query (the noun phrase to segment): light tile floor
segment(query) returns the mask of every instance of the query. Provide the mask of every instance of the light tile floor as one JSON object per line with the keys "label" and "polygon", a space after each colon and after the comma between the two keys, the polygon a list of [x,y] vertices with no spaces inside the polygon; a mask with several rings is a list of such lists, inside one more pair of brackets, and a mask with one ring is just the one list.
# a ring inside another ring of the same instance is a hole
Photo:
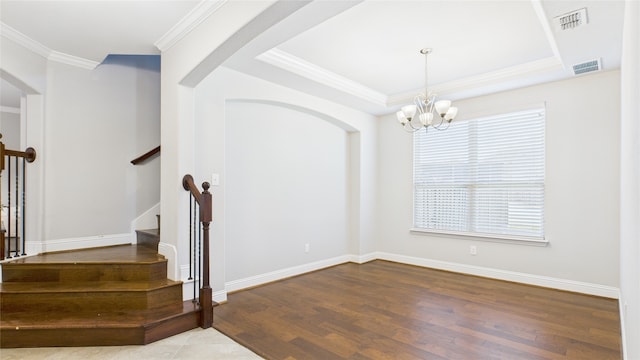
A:
{"label": "light tile floor", "polygon": [[199,328],[143,346],[134,345],[130,346],[71,347],[28,348],[22,349],[0,349],[0,359],[4,360],[23,359],[62,359],[66,360],[79,359],[133,359],[137,360],[170,359],[203,359],[258,360],[262,358],[214,329],[204,329]]}

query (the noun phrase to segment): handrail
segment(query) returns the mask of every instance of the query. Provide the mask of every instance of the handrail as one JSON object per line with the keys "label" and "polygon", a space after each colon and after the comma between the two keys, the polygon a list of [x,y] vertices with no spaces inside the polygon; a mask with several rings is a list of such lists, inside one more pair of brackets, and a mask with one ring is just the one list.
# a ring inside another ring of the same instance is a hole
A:
{"label": "handrail", "polygon": [[160,153],[161,147],[162,146],[157,146],[157,147],[134,159],[130,161],[133,165],[137,165],[144,162],[145,161],[155,155],[159,153]]}
{"label": "handrail", "polygon": [[208,190],[210,185],[207,181],[202,184],[203,190],[202,192],[197,188],[191,175],[188,174],[183,177],[183,186],[184,190],[189,191],[200,207],[200,215],[199,220],[202,224],[202,286],[200,289],[200,296],[199,300],[201,309],[201,327],[204,329],[211,327],[213,322],[213,309],[212,290],[210,286],[210,261],[209,257],[210,253],[209,238],[210,224],[212,220],[212,195]]}
{"label": "handrail", "polygon": [[[5,170],[5,163],[4,156],[12,156],[25,158],[26,162],[32,163],[36,158],[36,151],[32,147],[28,147],[24,152],[15,150],[6,149],[4,143],[0,141],[0,171]],[[0,139],[2,138],[2,134],[0,134]]]}

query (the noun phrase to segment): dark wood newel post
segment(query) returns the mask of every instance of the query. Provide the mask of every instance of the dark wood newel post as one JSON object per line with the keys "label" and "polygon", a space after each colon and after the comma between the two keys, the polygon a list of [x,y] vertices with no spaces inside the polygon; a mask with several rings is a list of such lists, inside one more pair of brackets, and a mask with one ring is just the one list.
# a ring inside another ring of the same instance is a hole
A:
{"label": "dark wood newel post", "polygon": [[210,286],[210,224],[212,221],[212,195],[209,191],[210,185],[207,181],[202,184],[203,190],[202,194],[197,188],[191,175],[188,174],[183,177],[183,189],[189,191],[200,207],[200,216],[199,220],[202,224],[202,286],[200,290],[200,296],[199,300],[201,309],[201,328],[208,328],[212,326],[213,320],[213,307],[214,303],[212,299],[212,290]]}
{"label": "dark wood newel post", "polygon": [[212,218],[212,195],[208,190],[210,185],[207,181],[202,184],[204,190],[201,195],[200,214],[200,220],[203,226],[203,285],[200,291],[200,299],[202,311],[202,328],[208,328],[212,326],[213,320],[213,311],[212,290],[210,286],[210,265],[209,256],[210,252],[209,239],[209,229]]}

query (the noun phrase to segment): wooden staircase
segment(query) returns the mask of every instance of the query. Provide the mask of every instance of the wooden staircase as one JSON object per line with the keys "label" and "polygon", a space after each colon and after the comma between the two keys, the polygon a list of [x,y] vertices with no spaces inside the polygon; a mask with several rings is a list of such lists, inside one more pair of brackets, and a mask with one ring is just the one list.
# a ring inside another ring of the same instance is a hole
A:
{"label": "wooden staircase", "polygon": [[167,260],[157,252],[159,237],[156,230],[138,231],[138,244],[49,253],[17,259],[2,264],[2,283],[0,287],[0,348],[59,346],[93,346],[146,344],[201,326],[201,307],[193,301],[182,301],[182,282],[167,280]]}

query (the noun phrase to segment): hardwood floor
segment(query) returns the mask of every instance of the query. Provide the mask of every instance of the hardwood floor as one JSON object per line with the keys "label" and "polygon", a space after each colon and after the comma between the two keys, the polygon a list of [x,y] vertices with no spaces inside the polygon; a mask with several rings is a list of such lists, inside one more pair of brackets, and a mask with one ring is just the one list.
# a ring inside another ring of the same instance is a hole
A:
{"label": "hardwood floor", "polygon": [[621,341],[618,302],[614,300],[423,268],[383,261],[375,261],[365,264],[345,264],[232,294],[228,298],[228,302],[216,308],[214,323],[215,328],[267,359],[574,359],[621,359]]}

